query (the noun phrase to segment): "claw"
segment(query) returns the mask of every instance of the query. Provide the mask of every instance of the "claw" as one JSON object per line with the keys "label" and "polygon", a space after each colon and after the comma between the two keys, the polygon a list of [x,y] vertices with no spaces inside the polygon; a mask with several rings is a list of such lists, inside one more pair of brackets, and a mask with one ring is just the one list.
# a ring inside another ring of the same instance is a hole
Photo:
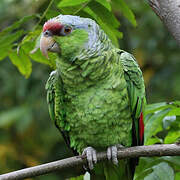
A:
{"label": "claw", "polygon": [[114,145],[116,146],[112,146],[108,147],[107,152],[107,156],[108,160],[112,160],[113,164],[118,165],[117,153],[118,149],[123,148],[123,146],[121,145]]}
{"label": "claw", "polygon": [[97,163],[97,159],[96,150],[95,149],[91,147],[88,147],[84,149],[82,155],[86,155],[88,163],[88,166],[91,171],[94,167],[94,163],[95,165]]}

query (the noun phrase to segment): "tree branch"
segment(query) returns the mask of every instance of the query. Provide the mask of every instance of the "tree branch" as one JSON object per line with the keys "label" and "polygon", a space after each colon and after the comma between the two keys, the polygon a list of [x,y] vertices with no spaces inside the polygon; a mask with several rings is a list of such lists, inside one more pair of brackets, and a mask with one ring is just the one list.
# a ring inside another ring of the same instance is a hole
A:
{"label": "tree branch", "polygon": [[[57,171],[62,171],[68,168],[70,172],[72,168],[73,169],[78,166],[83,166],[81,165],[86,164],[86,160],[85,156],[74,156],[76,157],[72,157],[65,159],[56,161],[49,163],[44,164],[20,170],[5,174],[1,175],[0,176],[0,180],[15,180],[33,177],[53,172],[59,170]],[[143,146],[139,146],[121,149],[122,150],[118,150],[118,159],[131,158],[138,157],[142,157],[163,156],[179,156],[180,154],[180,145],[178,144],[166,144],[162,145],[157,145]],[[101,152],[97,154],[98,161],[102,161],[107,160],[106,156],[106,152]]]}
{"label": "tree branch", "polygon": [[173,36],[180,46],[180,1],[178,0],[148,0],[149,4],[153,10],[160,18],[167,27],[169,31]]}

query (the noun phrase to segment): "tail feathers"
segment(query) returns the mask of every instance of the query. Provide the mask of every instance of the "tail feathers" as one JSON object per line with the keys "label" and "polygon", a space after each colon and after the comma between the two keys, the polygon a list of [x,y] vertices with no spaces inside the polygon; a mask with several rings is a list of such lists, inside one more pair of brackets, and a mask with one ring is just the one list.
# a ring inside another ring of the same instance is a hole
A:
{"label": "tail feathers", "polygon": [[91,174],[91,180],[133,180],[133,175],[130,168],[129,164],[129,160],[120,160],[118,166],[114,165],[111,163],[110,162],[104,163],[100,164],[102,163],[96,165],[94,171],[89,173]]}

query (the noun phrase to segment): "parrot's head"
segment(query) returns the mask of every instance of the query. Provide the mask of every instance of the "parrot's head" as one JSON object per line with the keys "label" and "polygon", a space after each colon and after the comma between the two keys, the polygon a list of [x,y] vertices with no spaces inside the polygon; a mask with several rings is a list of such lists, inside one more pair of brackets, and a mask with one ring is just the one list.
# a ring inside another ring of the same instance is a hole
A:
{"label": "parrot's head", "polygon": [[40,41],[40,48],[42,52],[42,54],[48,57],[48,51],[57,53],[61,56],[63,56],[67,58],[71,61],[72,61],[73,57],[77,57],[82,51],[87,50],[91,50],[95,48],[95,44],[98,44],[99,38],[99,26],[92,20],[88,18],[82,18],[78,16],[66,15],[60,15],[56,17],[49,20],[44,24],[43,29],[43,30]]}

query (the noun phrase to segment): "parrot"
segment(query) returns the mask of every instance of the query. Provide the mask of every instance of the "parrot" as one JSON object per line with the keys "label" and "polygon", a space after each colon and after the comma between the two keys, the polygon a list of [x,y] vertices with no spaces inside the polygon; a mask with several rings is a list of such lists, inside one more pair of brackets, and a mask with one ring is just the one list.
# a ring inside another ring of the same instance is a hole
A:
{"label": "parrot", "polygon": [[[47,95],[47,99],[50,117],[61,133],[68,147],[73,151],[74,155],[84,155],[87,160],[87,164],[84,168],[89,172],[92,180],[132,180],[135,172],[135,168],[138,163],[138,158],[124,159],[118,160],[117,155],[118,150],[122,148],[134,146],[143,145],[144,137],[144,125],[143,121],[146,102],[144,81],[142,72],[134,56],[127,52],[116,47],[112,42],[104,31],[93,19],[72,15],[63,15],[61,14],[56,17],[50,19],[44,23],[42,33],[40,39],[40,50],[45,57],[49,58],[48,54],[56,53],[56,57],[54,60],[56,63],[56,69],[52,71],[46,85]],[[103,161],[97,163],[97,152],[106,151],[107,157],[107,161]]]}

